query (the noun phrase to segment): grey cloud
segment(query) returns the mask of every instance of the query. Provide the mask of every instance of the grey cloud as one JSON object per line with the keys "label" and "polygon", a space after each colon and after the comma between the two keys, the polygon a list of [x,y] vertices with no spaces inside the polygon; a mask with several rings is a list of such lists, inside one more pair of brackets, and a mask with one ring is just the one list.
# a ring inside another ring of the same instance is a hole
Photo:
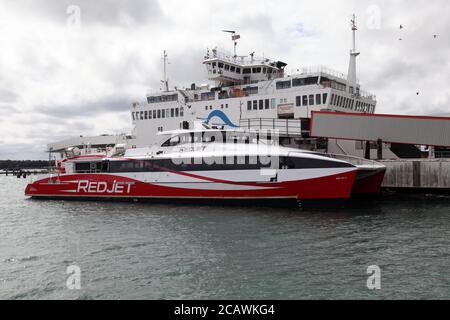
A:
{"label": "grey cloud", "polygon": [[17,101],[18,97],[18,95],[14,92],[7,89],[0,88],[0,103],[11,103]]}
{"label": "grey cloud", "polygon": [[107,112],[119,112],[128,110],[131,103],[134,100],[133,97],[111,95],[94,101],[80,102],[63,105],[39,106],[35,108],[40,111],[39,112],[48,116],[59,118],[74,118],[94,116]]}
{"label": "grey cloud", "polygon": [[0,115],[4,115],[7,116],[13,114],[17,112],[17,109],[10,105],[6,105],[0,104]]}
{"label": "grey cloud", "polygon": [[44,153],[45,148],[45,144],[30,143],[28,144],[0,144],[0,160],[21,160],[26,158],[28,160],[43,160],[48,159],[48,154]]}
{"label": "grey cloud", "polygon": [[193,83],[205,83],[207,78],[206,68],[202,63],[206,50],[201,48],[187,47],[186,51],[174,54],[169,56],[171,62],[168,69],[168,74],[171,87],[175,86],[182,87],[189,87]]}
{"label": "grey cloud", "polygon": [[163,18],[163,13],[157,0],[135,0],[131,1],[123,0],[97,0],[93,1],[89,0],[60,0],[56,1],[52,0],[30,0],[21,2],[27,10],[33,9],[46,15],[56,22],[65,24],[69,15],[67,12],[67,8],[72,5],[79,6],[81,13],[81,23],[114,25],[119,26],[126,26],[129,22],[139,25],[160,22]]}

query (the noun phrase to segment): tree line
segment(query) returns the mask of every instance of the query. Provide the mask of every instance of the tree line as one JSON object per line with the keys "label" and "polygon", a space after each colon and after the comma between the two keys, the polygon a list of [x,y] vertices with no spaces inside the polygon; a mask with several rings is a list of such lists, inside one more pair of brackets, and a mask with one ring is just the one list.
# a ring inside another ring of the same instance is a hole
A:
{"label": "tree line", "polygon": [[49,161],[41,160],[0,160],[0,170],[13,169],[37,169],[48,168],[49,166]]}

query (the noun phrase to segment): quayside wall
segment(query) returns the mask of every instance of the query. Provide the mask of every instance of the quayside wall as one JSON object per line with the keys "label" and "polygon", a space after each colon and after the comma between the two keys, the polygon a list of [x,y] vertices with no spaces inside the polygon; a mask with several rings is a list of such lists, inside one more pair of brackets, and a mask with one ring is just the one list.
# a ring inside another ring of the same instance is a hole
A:
{"label": "quayside wall", "polygon": [[402,159],[398,160],[389,160],[381,161],[387,168],[386,176],[383,182],[383,188],[392,189],[414,189],[427,191],[427,189],[434,190],[450,191],[450,159]]}

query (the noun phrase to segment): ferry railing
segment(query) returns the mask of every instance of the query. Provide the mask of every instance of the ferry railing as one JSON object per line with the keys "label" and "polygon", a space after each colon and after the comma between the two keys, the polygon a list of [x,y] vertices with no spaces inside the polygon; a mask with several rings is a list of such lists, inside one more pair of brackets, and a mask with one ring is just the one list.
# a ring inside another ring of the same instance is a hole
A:
{"label": "ferry railing", "polygon": [[327,157],[348,162],[354,165],[361,166],[365,166],[376,167],[380,166],[380,163],[376,161],[357,157],[348,155],[335,154],[325,153],[326,154],[321,154]]}
{"label": "ferry railing", "polygon": [[274,60],[262,57],[258,57],[250,58],[242,56],[236,57],[235,58],[234,54],[230,53],[225,50],[223,50],[213,49],[211,54],[205,56],[205,61],[216,59],[223,60],[223,61],[235,64],[244,66],[261,65],[267,64],[272,61],[274,61]]}
{"label": "ferry railing", "polygon": [[258,118],[254,119],[240,119],[240,128],[256,130],[276,130],[279,134],[283,135],[302,136],[302,137],[309,136],[309,129],[302,128],[302,121],[293,119],[279,119],[271,118],[273,119],[263,118]]}

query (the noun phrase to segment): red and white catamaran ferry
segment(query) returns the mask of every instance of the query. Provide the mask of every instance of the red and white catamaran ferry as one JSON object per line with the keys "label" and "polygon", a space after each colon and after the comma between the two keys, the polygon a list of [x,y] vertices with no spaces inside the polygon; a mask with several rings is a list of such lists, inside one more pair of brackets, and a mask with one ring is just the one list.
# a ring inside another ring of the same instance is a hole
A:
{"label": "red and white catamaran ferry", "polygon": [[[355,42],[356,22],[352,21],[353,48],[350,52],[349,73],[345,75],[327,68],[302,68],[291,74],[285,72],[287,64],[278,60],[255,57],[253,52],[249,57],[236,55],[237,37],[233,31],[234,54],[228,54],[217,49],[207,50],[203,63],[207,70],[210,83],[198,86],[194,82],[189,88],[170,88],[165,71],[163,80],[164,88],[157,92],[149,92],[143,101],[136,100],[129,108],[134,130],[130,133],[117,136],[82,137],[49,144],[48,153],[58,155],[56,174],[40,178],[26,188],[26,195],[37,198],[122,199],[142,200],[147,199],[222,199],[243,200],[294,199],[302,202],[321,199],[335,200],[357,195],[379,195],[386,168],[375,161],[361,159],[365,150],[355,142],[332,139],[318,139],[310,136],[311,112],[327,110],[339,112],[375,113],[376,97],[362,90],[356,76],[356,59],[358,55]],[[278,135],[266,140],[278,143],[265,143],[261,131],[266,129],[276,131]],[[166,70],[167,55],[164,51],[164,70]],[[228,136],[235,136],[230,143]]]}
{"label": "red and white catamaran ferry", "polygon": [[67,158],[60,162],[58,173],[41,177],[26,187],[26,195],[35,198],[82,199],[110,199],[131,200],[174,199],[263,200],[288,199],[304,202],[315,200],[347,200],[351,195],[358,169],[355,165],[338,159],[272,144],[270,138],[264,139],[260,136],[261,132],[254,133],[238,130],[182,130],[161,134],[162,142],[152,147],[122,150],[114,149],[104,154],[81,155],[80,150],[71,149],[67,151]]}

